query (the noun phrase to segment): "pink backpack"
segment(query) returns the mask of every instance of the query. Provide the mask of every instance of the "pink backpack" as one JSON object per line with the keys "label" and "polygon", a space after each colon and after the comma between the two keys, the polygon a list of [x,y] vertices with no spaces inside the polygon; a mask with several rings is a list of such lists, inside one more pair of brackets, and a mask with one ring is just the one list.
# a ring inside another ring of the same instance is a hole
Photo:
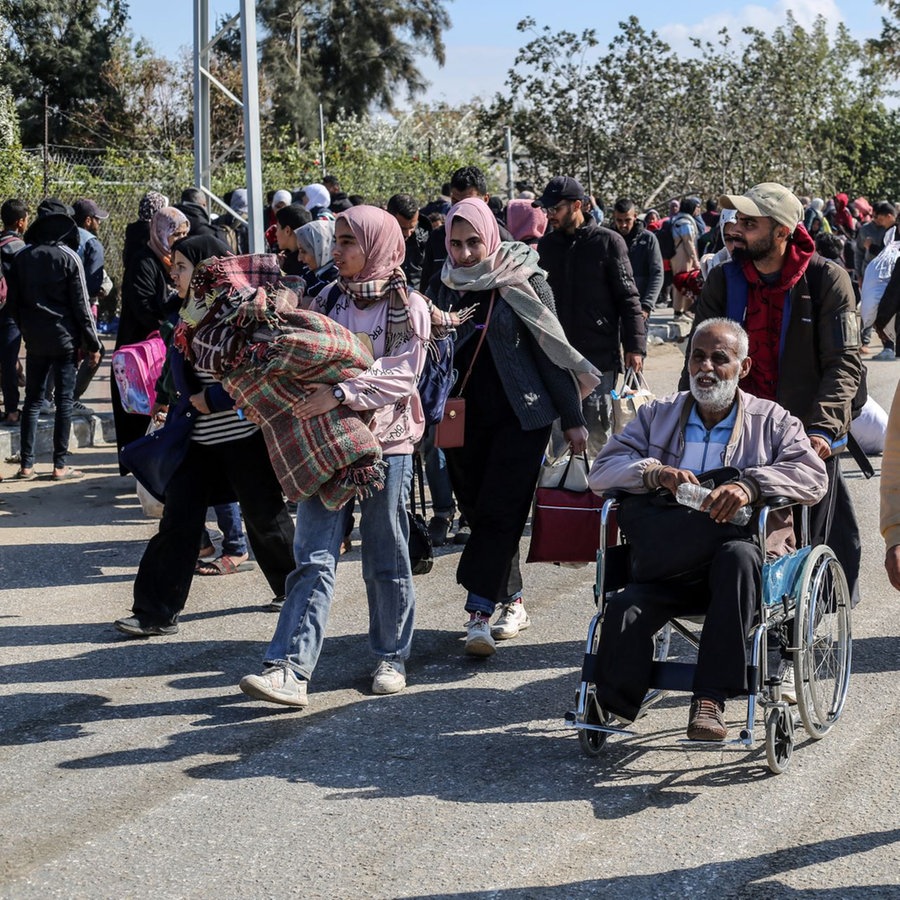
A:
{"label": "pink backpack", "polygon": [[144,341],[120,347],[112,356],[112,376],[117,386],[123,409],[130,413],[149,415],[156,400],[155,385],[160,375],[166,355],[166,346],[158,331],[151,333]]}

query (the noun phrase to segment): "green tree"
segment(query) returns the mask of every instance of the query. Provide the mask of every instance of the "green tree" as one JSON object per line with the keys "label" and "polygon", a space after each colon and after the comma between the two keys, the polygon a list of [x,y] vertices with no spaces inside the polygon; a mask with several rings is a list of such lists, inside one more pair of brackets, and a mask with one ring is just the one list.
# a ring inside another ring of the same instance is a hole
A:
{"label": "green tree", "polygon": [[397,89],[404,89],[411,99],[427,87],[415,63],[422,55],[433,56],[442,65],[445,58],[442,32],[451,25],[442,0],[384,0],[378,3],[361,0],[259,0],[258,13],[266,33],[262,43],[262,69],[273,88],[272,123],[276,129],[288,127],[297,140],[314,138],[318,125],[318,105],[321,101],[329,118],[341,110],[363,116],[370,108],[391,109]]}
{"label": "green tree", "polygon": [[626,193],[645,206],[667,196],[740,190],[760,181],[780,180],[802,193],[833,192],[838,184],[852,191],[865,184],[871,193],[888,179],[888,166],[877,156],[885,144],[870,129],[881,126],[893,134],[894,119],[884,111],[885,86],[869,68],[863,49],[842,25],[832,37],[822,16],[806,29],[789,12],[784,23],[770,34],[748,27],[736,41],[724,28],[713,42],[695,40],[689,52],[676,52],[633,16],[622,22],[605,52],[598,49],[594,31],[576,33],[537,27],[531,18],[520,23],[519,30],[531,34],[507,76],[506,89],[482,114],[497,143],[500,125],[513,128],[519,173],[539,183],[551,175],[564,173],[590,179],[596,195],[605,199]]}
{"label": "green tree", "polygon": [[106,114],[120,102],[113,87],[99,76],[100,71],[111,58],[116,40],[127,32],[127,5],[125,0],[0,0],[0,18],[4,22],[7,40],[0,58],[0,82],[9,86],[18,102],[23,142],[28,146],[41,143],[44,133],[43,108],[45,92],[50,110],[49,141],[55,144],[77,143],[96,144],[110,138]]}
{"label": "green tree", "polygon": [[875,1],[886,8],[888,15],[882,17],[882,31],[878,38],[867,41],[868,47],[876,56],[881,64],[890,72],[895,75],[900,73],[900,0],[877,0]]}

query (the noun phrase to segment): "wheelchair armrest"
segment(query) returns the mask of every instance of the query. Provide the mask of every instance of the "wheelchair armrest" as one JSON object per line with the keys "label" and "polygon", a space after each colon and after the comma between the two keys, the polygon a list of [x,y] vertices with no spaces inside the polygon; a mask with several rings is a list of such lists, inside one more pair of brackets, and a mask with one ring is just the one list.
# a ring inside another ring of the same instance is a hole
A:
{"label": "wheelchair armrest", "polygon": [[770,509],[780,509],[795,505],[800,501],[781,496],[763,498],[763,503],[762,505]]}
{"label": "wheelchair armrest", "polygon": [[601,495],[600,495],[604,501],[611,500],[619,502],[628,497],[632,496],[629,492],[621,489],[604,490]]}

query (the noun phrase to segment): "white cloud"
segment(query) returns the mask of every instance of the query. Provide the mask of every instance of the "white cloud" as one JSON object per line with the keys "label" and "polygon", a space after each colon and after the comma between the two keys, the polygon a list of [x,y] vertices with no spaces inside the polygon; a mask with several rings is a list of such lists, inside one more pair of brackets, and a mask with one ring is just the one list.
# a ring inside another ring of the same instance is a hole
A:
{"label": "white cloud", "polygon": [[660,36],[677,51],[688,51],[692,49],[691,37],[715,43],[719,32],[723,27],[727,27],[732,39],[740,43],[743,37],[741,30],[746,27],[752,27],[768,34],[785,24],[788,11],[792,13],[798,24],[808,30],[819,14],[828,21],[829,31],[833,32],[844,17],[835,0],[778,0],[768,5],[749,4],[732,11],[715,13],[692,24],[673,23],[660,26],[657,30]]}

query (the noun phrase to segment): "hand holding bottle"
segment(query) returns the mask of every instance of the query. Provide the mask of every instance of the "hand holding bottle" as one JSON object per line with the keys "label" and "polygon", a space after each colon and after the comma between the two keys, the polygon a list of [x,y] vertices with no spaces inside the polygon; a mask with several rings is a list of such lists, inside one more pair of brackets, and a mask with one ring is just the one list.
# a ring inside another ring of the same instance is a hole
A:
{"label": "hand holding bottle", "polygon": [[717,523],[722,524],[729,522],[738,525],[746,525],[754,512],[749,504],[749,497],[741,485],[736,483],[725,484],[711,490],[698,484],[682,483],[677,487],[676,498],[678,502],[693,509],[708,512]]}

